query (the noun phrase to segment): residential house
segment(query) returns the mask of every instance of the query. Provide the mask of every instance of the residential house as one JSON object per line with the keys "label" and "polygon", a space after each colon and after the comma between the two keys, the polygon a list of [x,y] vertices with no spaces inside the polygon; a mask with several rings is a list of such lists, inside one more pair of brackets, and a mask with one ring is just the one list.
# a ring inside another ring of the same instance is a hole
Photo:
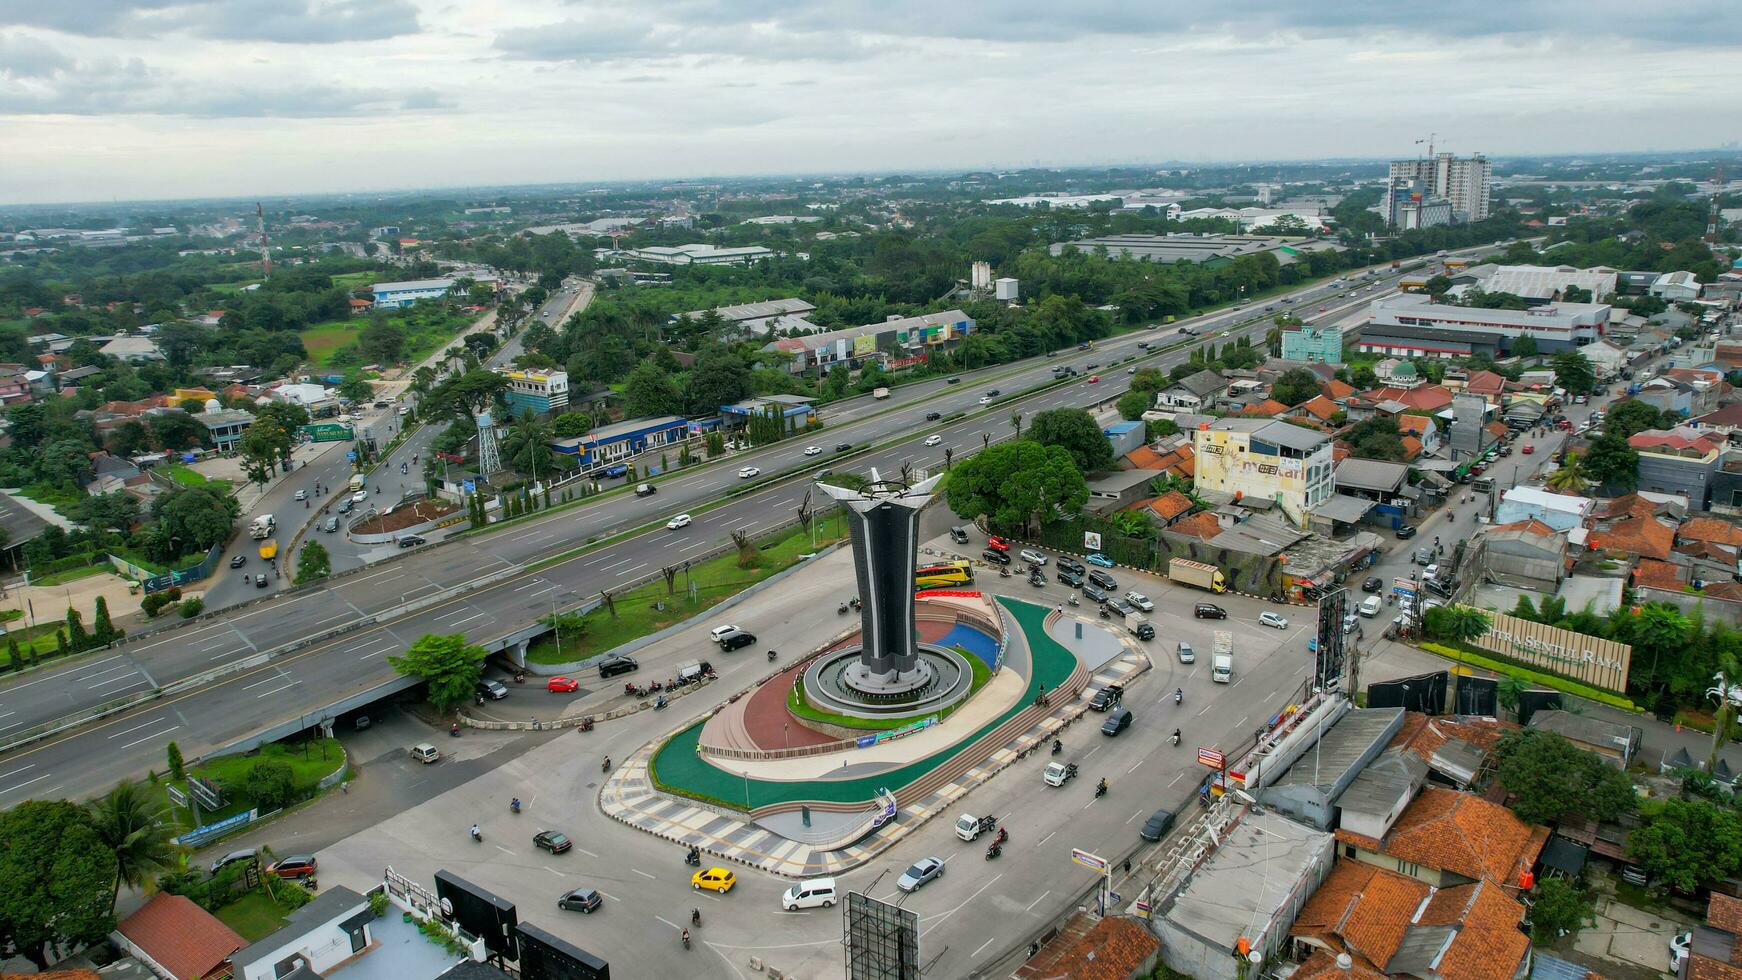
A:
{"label": "residential house", "polygon": [[1663,411],[1675,412],[1687,417],[1703,415],[1717,409],[1720,397],[1727,388],[1720,371],[1692,368],[1670,368],[1657,377],[1643,383],[1634,397]]}
{"label": "residential house", "polygon": [[1605,337],[1580,349],[1590,362],[1598,378],[1605,380],[1618,377],[1622,371],[1631,365],[1633,356],[1627,347]]}
{"label": "residential house", "polygon": [[1143,446],[1148,424],[1140,420],[1122,421],[1106,427],[1103,431],[1117,456],[1123,456]]}
{"label": "residential house", "polygon": [[1339,493],[1394,505],[1405,488],[1409,470],[1405,464],[1351,457],[1337,464],[1335,472],[1335,485]]}
{"label": "residential house", "polygon": [[158,892],[136,911],[120,922],[113,937],[120,947],[138,959],[164,980],[220,980],[232,976],[232,956],[248,945],[240,935],[185,896]]}
{"label": "residential house", "polygon": [[1495,511],[1496,523],[1509,524],[1528,519],[1537,520],[1556,530],[1564,531],[1583,526],[1591,518],[1595,504],[1591,498],[1560,494],[1533,487],[1514,487],[1504,492]]}
{"label": "residential house", "polygon": [[1690,271],[1676,271],[1659,275],[1649,288],[1649,294],[1671,303],[1698,300],[1702,286]]}
{"label": "residential house", "polygon": [[1559,734],[1581,748],[1594,752],[1610,764],[1624,770],[1638,752],[1643,742],[1643,731],[1640,727],[1623,725],[1563,710],[1544,709],[1532,713],[1529,724],[1530,728]]}
{"label": "residential house", "polygon": [[282,980],[294,976],[310,978],[329,975],[334,968],[369,949],[372,944],[371,923],[375,918],[364,895],[342,885],[329,885],[313,900],[290,914],[284,926],[236,953],[233,958],[237,980]]}
{"label": "residential house", "polygon": [[1321,393],[1340,406],[1345,406],[1348,401],[1356,395],[1356,388],[1343,381],[1334,378],[1325,382]]}
{"label": "residential house", "polygon": [[99,348],[99,353],[135,364],[165,360],[163,355],[153,340],[141,337],[120,337],[110,341]]}
{"label": "residential house", "polygon": [[1211,370],[1204,370],[1183,378],[1157,393],[1155,407],[1176,409],[1197,412],[1216,408],[1226,385],[1221,375]]}
{"label": "residential house", "polygon": [[1222,524],[1216,514],[1208,511],[1199,511],[1178,519],[1165,530],[1183,536],[1208,541],[1222,534]]}
{"label": "residential house", "polygon": [[1481,539],[1485,544],[1484,570],[1488,579],[1509,587],[1547,593],[1557,592],[1568,571],[1568,534],[1532,517],[1519,521],[1487,527],[1482,531]]}
{"label": "residential house", "polygon": [[1742,413],[1742,401],[1735,401],[1724,405],[1716,410],[1697,417],[1690,420],[1689,425],[1698,430],[1715,432],[1723,436],[1733,445],[1742,442]]}
{"label": "residential house", "polygon": [[1150,470],[1119,470],[1088,480],[1089,500],[1084,509],[1090,512],[1103,515],[1111,514],[1130,507],[1149,495],[1150,482],[1163,475],[1158,471]]}
{"label": "residential house", "polygon": [[1519,729],[1516,724],[1491,718],[1431,716],[1417,712],[1409,712],[1400,731],[1391,744],[1424,760],[1428,767],[1428,777],[1457,789],[1468,789],[1482,772],[1488,757],[1507,733]]}
{"label": "residential house", "polygon": [[1273,399],[1266,398],[1261,400],[1248,403],[1239,409],[1239,415],[1258,418],[1273,418],[1288,413],[1290,410],[1288,406]]}
{"label": "residential house", "polygon": [[1706,579],[1733,577],[1742,573],[1742,529],[1729,521],[1708,517],[1699,517],[1687,521],[1676,529],[1676,553],[1691,557],[1693,564],[1707,572],[1699,577]]}
{"label": "residential house", "polygon": [[1453,393],[1443,385],[1424,385],[1407,389],[1395,386],[1382,387],[1359,393],[1350,405],[1351,415],[1361,411],[1361,418],[1371,417],[1380,405],[1395,403],[1400,406],[1385,413],[1395,415],[1407,412],[1419,414],[1436,415],[1452,405]]}
{"label": "residential house", "polygon": [[1685,425],[1667,430],[1648,430],[1634,435],[1627,440],[1638,456],[1638,487],[1642,490],[1687,496],[1691,509],[1704,510],[1710,502],[1712,484],[1719,469],[1724,440],[1714,434]]}
{"label": "residential house", "polygon": [[1404,709],[1395,708],[1350,709],[1317,732],[1317,741],[1278,778],[1266,782],[1257,795],[1261,804],[1324,831],[1337,824],[1337,805],[1359,775],[1381,754],[1402,726]]}
{"label": "residential house", "polygon": [[1336,833],[1341,857],[1394,871],[1438,888],[1487,881],[1503,887],[1517,887],[1523,874],[1532,870],[1548,837],[1548,828],[1528,825],[1503,806],[1475,795],[1429,785],[1404,809],[1393,824],[1382,835],[1360,834],[1341,828]]}
{"label": "residential house", "polygon": [[1414,437],[1419,443],[1421,451],[1433,455],[1437,455],[1441,444],[1441,431],[1435,419],[1429,415],[1419,414],[1405,414],[1397,417],[1399,431],[1405,438]]}
{"label": "residential house", "polygon": [[1114,914],[1099,918],[1077,911],[1039,951],[1013,974],[1019,980],[1040,980],[1044,978],[1070,977],[1074,980],[1138,980],[1152,976],[1160,949],[1160,942],[1134,919]]}
{"label": "residential house", "polygon": [[1194,487],[1200,492],[1213,491],[1242,499],[1273,500],[1297,527],[1306,527],[1309,510],[1328,499],[1333,491],[1332,443],[1325,434],[1287,423],[1265,419],[1225,419],[1193,430],[1195,465]]}
{"label": "residential house", "polygon": [[252,413],[238,409],[209,409],[204,412],[194,415],[194,419],[202,423],[207,430],[207,441],[215,448],[222,452],[234,451],[245,433],[253,424],[255,417]]}
{"label": "residential house", "polygon": [[1715,890],[1709,896],[1705,922],[1691,930],[1687,961],[1677,975],[1692,980],[1735,980],[1742,975],[1742,900]]}
{"label": "residential house", "polygon": [[1292,420],[1328,427],[1332,425],[1333,418],[1343,411],[1342,407],[1325,395],[1321,394],[1298,405],[1286,414]]}
{"label": "residential house", "polygon": [[1600,525],[1588,533],[1588,548],[1594,552],[1606,553],[1623,560],[1641,557],[1667,561],[1673,549],[1675,534],[1674,528],[1654,518],[1646,517],[1628,517]]}
{"label": "residential house", "polygon": [[1191,499],[1178,491],[1170,491],[1149,501],[1145,505],[1146,513],[1164,527],[1169,526],[1192,510],[1195,505]]}

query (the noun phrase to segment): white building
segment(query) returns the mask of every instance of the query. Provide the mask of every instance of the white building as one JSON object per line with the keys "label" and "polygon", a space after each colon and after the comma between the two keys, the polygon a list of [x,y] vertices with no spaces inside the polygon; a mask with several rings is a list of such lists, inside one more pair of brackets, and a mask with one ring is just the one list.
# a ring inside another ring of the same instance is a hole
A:
{"label": "white building", "polygon": [[1240,499],[1272,500],[1297,527],[1307,527],[1309,511],[1328,500],[1335,488],[1332,442],[1328,436],[1315,430],[1265,418],[1225,418],[1193,431],[1195,457],[1194,488],[1200,493],[1212,492]]}
{"label": "white building", "polygon": [[280,980],[289,976],[318,977],[369,949],[373,940],[371,923],[374,917],[364,896],[342,885],[330,885],[316,898],[287,916],[285,926],[235,953],[230,959],[236,980]]}
{"label": "white building", "polygon": [[99,348],[99,353],[134,364],[164,360],[164,356],[153,341],[148,338],[122,337],[110,341]]}
{"label": "white building", "polygon": [[1529,519],[1537,520],[1558,531],[1565,531],[1584,526],[1592,515],[1595,504],[1592,498],[1559,494],[1533,487],[1515,487],[1505,491],[1496,510],[1495,521],[1500,524],[1510,524]]}
{"label": "white building", "polygon": [[[816,309],[814,305],[800,298],[790,297],[781,299],[716,308],[715,312],[738,333],[749,336],[763,336],[776,329],[810,331],[821,329],[804,318]],[[674,316],[674,322],[683,319],[696,320],[702,318],[709,311],[695,310]]]}
{"label": "white building", "polygon": [[1384,212],[1387,216],[1394,215],[1394,197],[1408,188],[1416,188],[1430,197],[1446,198],[1451,204],[1455,220],[1469,222],[1481,221],[1490,215],[1489,195],[1492,171],[1490,162],[1480,153],[1468,158],[1457,158],[1448,152],[1440,152],[1428,159],[1391,161]]}
{"label": "white building", "polygon": [[703,243],[670,247],[666,246],[651,246],[625,250],[623,254],[632,259],[670,265],[718,265],[749,264],[756,261],[772,258],[775,253],[770,249],[760,246],[751,246],[722,248]]}
{"label": "white building", "polygon": [[1690,301],[1699,299],[1701,291],[1701,285],[1691,272],[1677,271],[1660,275],[1649,288],[1650,295],[1659,297],[1669,302]]}
{"label": "white building", "polygon": [[[1493,266],[1486,276],[1476,276],[1476,284],[1483,292],[1512,294],[1529,301],[1552,301],[1560,298],[1568,287],[1578,287],[1590,292],[1592,300],[1601,300],[1617,291],[1619,274],[1616,269],[1605,267],[1582,269],[1563,265],[1554,267],[1534,266]],[[1452,281],[1457,282],[1463,277],[1454,276]]]}
{"label": "white building", "polygon": [[1401,294],[1374,300],[1369,307],[1371,321],[1363,327],[1358,349],[1364,352],[1404,357],[1466,357],[1480,352],[1497,357],[1511,350],[1513,342],[1520,336],[1531,336],[1541,351],[1552,352],[1583,347],[1595,341],[1607,329],[1611,307],[1600,303],[1555,303],[1522,310],[1498,310],[1438,304],[1425,294]]}
{"label": "white building", "polygon": [[465,278],[475,283],[498,284],[500,280],[492,274],[467,272],[462,274],[435,279],[380,283],[372,285],[375,309],[396,309],[406,307],[420,300],[446,297],[458,279]]}

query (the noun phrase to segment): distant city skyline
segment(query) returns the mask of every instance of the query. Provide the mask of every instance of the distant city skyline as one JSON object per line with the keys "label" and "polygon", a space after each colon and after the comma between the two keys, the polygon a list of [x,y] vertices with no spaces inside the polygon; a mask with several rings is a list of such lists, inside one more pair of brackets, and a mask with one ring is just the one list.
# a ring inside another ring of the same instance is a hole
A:
{"label": "distant city skyline", "polygon": [[1666,0],[1646,10],[1613,0],[1584,3],[1574,26],[1563,4],[1534,0],[1474,9],[1413,2],[1315,5],[1259,0],[1226,7],[1188,3],[856,2],[849,0],[502,0],[481,6],[448,0],[0,0],[0,202],[26,203],[262,196],[715,176],[1046,166],[1407,158],[1426,137],[1458,155],[1519,156],[1686,150],[1735,142],[1721,109],[1742,77],[1742,28],[1727,5],[1713,0]]}

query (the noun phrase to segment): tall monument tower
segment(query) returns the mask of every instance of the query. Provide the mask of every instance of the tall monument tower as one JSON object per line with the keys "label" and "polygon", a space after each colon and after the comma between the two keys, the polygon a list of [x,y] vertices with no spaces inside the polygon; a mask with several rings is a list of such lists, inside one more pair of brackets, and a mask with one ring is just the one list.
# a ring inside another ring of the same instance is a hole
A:
{"label": "tall monument tower", "polygon": [[822,484],[821,489],[843,504],[849,521],[861,608],[862,644],[858,661],[843,672],[842,683],[872,700],[900,698],[922,690],[934,681],[932,668],[919,655],[913,600],[914,564],[917,551],[919,515],[939,477],[932,477],[913,484],[881,480],[873,469],[871,483],[863,491]]}

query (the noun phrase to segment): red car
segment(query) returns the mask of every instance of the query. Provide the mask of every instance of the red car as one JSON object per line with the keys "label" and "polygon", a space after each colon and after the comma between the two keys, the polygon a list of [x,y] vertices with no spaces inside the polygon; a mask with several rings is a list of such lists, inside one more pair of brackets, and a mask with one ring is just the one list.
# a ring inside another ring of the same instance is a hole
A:
{"label": "red car", "polygon": [[1100,379],[1098,375],[1092,375],[1087,378],[1086,383],[1092,384],[1097,383]]}
{"label": "red car", "polygon": [[1010,547],[1009,541],[998,536],[990,536],[987,541],[987,545],[990,549],[1007,552]]}
{"label": "red car", "polygon": [[577,691],[580,685],[578,681],[572,678],[559,676],[548,679],[547,688],[549,692],[558,693],[569,693]]}
{"label": "red car", "polygon": [[283,878],[298,878],[310,876],[316,873],[319,864],[313,855],[291,855],[277,861],[268,866],[268,872]]}
{"label": "red car", "polygon": [[1534,453],[1534,445],[1530,444],[1527,444],[1522,447],[1522,454],[1529,455]]}

